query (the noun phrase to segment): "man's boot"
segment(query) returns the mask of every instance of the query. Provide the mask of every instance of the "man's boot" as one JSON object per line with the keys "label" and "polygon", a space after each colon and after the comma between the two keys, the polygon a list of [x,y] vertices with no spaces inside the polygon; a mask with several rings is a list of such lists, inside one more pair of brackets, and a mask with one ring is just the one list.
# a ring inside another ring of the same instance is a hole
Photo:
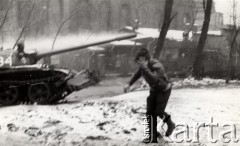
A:
{"label": "man's boot", "polygon": [[169,115],[162,121],[166,123],[168,128],[167,129],[165,136],[167,136],[167,137],[171,135],[174,130],[176,126],[174,122],[171,120],[171,116]]}

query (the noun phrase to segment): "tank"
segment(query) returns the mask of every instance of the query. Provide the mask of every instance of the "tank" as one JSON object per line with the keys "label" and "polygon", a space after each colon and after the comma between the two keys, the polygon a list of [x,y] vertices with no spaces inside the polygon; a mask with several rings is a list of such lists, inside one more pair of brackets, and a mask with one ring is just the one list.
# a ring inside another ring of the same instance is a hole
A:
{"label": "tank", "polygon": [[92,46],[100,45],[114,41],[118,41],[135,37],[137,35],[132,33],[133,34],[125,34],[120,36],[105,40],[90,43],[75,47],[67,48],[63,48],[65,49],[41,53],[34,52],[34,53],[25,54],[23,58],[18,60],[14,59],[14,52],[11,50],[4,50],[0,51],[0,105],[12,105],[23,102],[31,103],[44,104],[53,104],[63,99],[74,91],[78,91],[84,88],[94,85],[99,82],[98,74],[97,73],[86,70],[79,72],[72,70],[64,69],[44,64],[37,64],[38,61],[43,58],[71,51],[83,49]]}

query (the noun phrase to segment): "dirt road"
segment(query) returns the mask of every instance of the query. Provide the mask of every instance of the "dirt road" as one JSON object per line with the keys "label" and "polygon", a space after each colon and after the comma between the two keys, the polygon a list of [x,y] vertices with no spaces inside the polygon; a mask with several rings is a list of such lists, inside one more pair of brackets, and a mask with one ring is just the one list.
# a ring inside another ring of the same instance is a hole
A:
{"label": "dirt road", "polygon": [[[43,145],[52,146],[59,145],[63,146],[68,145],[146,145],[140,143],[143,133],[143,116],[145,112],[145,101],[149,91],[139,91],[113,97],[87,100],[80,97],[81,92],[73,94],[74,96],[66,98],[72,102],[55,105],[21,105],[6,107],[0,107],[0,146],[10,146]],[[193,139],[194,123],[210,123],[212,116],[214,123],[218,122],[219,126],[214,128],[213,137],[219,141],[215,144],[208,141],[208,127],[200,128],[199,143],[188,143],[180,144],[164,142],[164,140],[160,140],[158,144],[165,145],[223,145],[220,141],[218,136],[221,131],[230,129],[222,126],[226,123],[231,121],[235,126],[237,130],[237,137],[240,138],[240,96],[239,94],[240,88],[212,88],[208,89],[176,89],[172,91],[172,95],[169,101],[166,111],[172,115],[174,122],[187,124],[189,127],[190,138]],[[240,142],[236,143],[233,142],[224,144],[225,145],[239,145]],[[179,138],[183,137],[182,133]]]}

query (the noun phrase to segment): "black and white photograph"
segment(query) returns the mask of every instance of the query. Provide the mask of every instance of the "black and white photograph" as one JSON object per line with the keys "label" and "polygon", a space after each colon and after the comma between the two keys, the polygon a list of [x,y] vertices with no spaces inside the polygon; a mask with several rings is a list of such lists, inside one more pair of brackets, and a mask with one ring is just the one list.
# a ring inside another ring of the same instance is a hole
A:
{"label": "black and white photograph", "polygon": [[0,146],[240,146],[240,0],[0,0]]}

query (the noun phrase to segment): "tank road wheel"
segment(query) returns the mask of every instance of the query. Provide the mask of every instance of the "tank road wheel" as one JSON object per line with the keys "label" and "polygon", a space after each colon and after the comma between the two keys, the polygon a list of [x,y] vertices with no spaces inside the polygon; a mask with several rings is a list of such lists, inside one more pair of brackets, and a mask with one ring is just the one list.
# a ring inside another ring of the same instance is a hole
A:
{"label": "tank road wheel", "polygon": [[50,98],[51,95],[51,91],[49,85],[45,83],[41,83],[41,84],[30,85],[30,87],[28,89],[28,97],[31,102],[35,103],[35,102],[39,104],[48,104],[48,102]]}
{"label": "tank road wheel", "polygon": [[0,98],[0,104],[7,105],[11,105],[16,104],[19,99],[19,91],[17,87],[6,87],[1,89]]}

